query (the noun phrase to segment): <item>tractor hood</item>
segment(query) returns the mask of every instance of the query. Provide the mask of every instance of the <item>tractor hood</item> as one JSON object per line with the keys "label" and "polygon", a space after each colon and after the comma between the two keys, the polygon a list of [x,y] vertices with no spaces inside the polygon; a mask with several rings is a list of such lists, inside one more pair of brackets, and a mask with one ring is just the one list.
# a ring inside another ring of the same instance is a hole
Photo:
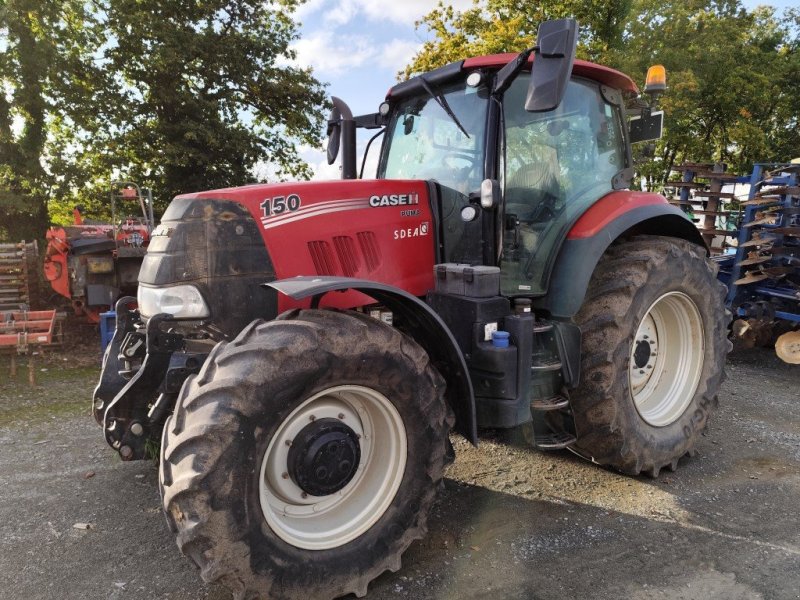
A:
{"label": "tractor hood", "polygon": [[[286,183],[237,187],[183,195],[174,198],[155,231],[139,277],[140,284],[153,288],[187,284],[196,285],[204,297],[214,322],[226,321],[224,328],[233,331],[252,316],[249,306],[270,304],[268,313],[278,312],[296,305],[287,298],[268,298],[275,293],[260,286],[269,280],[318,275],[354,277],[389,284],[421,297],[433,286],[435,220],[430,201],[429,184],[424,181],[392,180],[348,180],[340,181]],[[371,301],[358,293],[334,294],[324,304],[345,308],[366,304]],[[247,312],[230,323],[225,313]],[[275,314],[258,314],[267,318]]]}

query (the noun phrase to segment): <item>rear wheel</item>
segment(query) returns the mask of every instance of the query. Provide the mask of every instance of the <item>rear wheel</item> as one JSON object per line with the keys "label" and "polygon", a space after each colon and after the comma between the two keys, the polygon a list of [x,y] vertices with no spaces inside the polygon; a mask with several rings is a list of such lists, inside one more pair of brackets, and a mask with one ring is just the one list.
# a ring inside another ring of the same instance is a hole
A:
{"label": "rear wheel", "polygon": [[644,472],[656,477],[662,467],[676,468],[679,457],[691,452],[717,404],[717,393],[723,379],[724,359],[731,345],[727,339],[727,312],[724,305],[725,288],[716,278],[714,269],[702,248],[680,239],[644,236],[610,247],[595,269],[583,306],[575,318],[583,333],[581,381],[571,400],[576,426],[577,440],[573,449],[601,464],[607,464],[629,474]]}
{"label": "rear wheel", "polygon": [[399,569],[401,552],[426,532],[426,519],[442,476],[451,414],[443,398],[444,383],[416,342],[382,323],[359,314],[316,310],[294,311],[272,322],[253,322],[232,342],[217,346],[199,374],[184,385],[174,413],[166,423],[162,446],[161,487],[165,512],[182,551],[198,565],[205,581],[222,581],[240,598],[332,598],[351,593],[365,595],[368,583],[384,571]]}

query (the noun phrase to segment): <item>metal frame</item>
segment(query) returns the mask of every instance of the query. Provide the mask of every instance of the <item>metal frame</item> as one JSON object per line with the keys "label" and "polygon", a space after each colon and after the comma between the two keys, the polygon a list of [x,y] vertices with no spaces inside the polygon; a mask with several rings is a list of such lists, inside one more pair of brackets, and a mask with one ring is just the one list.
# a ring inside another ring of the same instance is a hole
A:
{"label": "metal frame", "polygon": [[[761,204],[744,206],[737,240],[738,244],[735,253],[726,255],[720,261],[720,279],[729,287],[726,303],[730,308],[735,308],[738,316],[749,316],[747,310],[735,305],[746,296],[755,301],[774,299],[794,301],[798,303],[797,313],[778,309],[774,313],[774,318],[800,323],[800,300],[795,289],[777,284],[743,285],[734,283],[742,276],[743,271],[739,263],[748,257],[748,248],[742,245],[752,239],[753,228],[744,226],[755,221],[757,213],[770,208],[796,208],[800,202],[797,195],[779,193],[774,201]],[[750,188],[747,200],[753,200],[765,186],[800,186],[800,172],[796,165],[760,163],[755,165],[749,178]],[[774,224],[760,224],[761,231],[774,230],[788,225],[786,217],[782,217]],[[771,176],[769,169],[779,171],[783,168],[791,168],[793,172],[789,172],[788,176]],[[774,246],[782,246],[785,240],[785,236],[776,232]]]}

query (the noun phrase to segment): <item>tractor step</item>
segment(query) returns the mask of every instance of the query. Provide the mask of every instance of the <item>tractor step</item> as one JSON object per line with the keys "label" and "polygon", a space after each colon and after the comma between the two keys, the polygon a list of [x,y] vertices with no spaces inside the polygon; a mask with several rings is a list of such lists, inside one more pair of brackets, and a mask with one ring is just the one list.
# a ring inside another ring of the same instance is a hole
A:
{"label": "tractor step", "polygon": [[538,373],[556,371],[562,369],[562,363],[557,360],[548,362],[536,363],[531,366],[531,373]]}
{"label": "tractor step", "polygon": [[539,449],[550,450],[562,449],[567,447],[577,441],[576,437],[565,432],[557,432],[559,433],[536,434],[534,438],[534,446]]}
{"label": "tractor step", "polygon": [[532,400],[530,405],[532,410],[541,411],[546,411],[557,410],[563,408],[567,408],[569,405],[569,400],[565,397],[561,395],[556,395],[549,398]]}

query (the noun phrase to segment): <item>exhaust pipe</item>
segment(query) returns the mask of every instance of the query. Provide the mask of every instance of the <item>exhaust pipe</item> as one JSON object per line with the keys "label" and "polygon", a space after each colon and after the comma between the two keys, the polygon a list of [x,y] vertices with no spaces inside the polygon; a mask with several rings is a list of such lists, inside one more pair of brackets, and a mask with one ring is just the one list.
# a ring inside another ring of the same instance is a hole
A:
{"label": "exhaust pipe", "polygon": [[327,154],[327,160],[329,165],[334,163],[338,155],[341,141],[342,153],[342,179],[357,179],[356,150],[356,124],[351,110],[345,102],[336,96],[331,98],[334,107],[329,118],[327,132],[328,137]]}

